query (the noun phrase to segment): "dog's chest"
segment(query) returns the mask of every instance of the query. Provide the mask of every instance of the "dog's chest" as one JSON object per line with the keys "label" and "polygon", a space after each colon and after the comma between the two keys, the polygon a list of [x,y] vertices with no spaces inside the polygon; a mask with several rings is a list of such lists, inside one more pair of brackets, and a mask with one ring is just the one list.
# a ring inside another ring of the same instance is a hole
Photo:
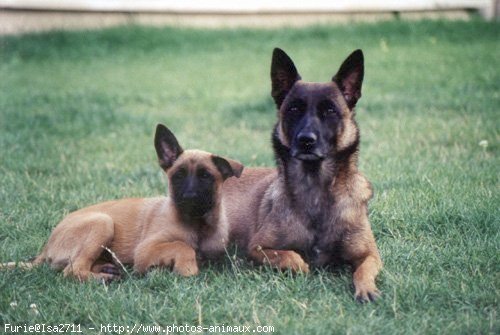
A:
{"label": "dog's chest", "polygon": [[324,259],[327,255],[331,255],[331,250],[336,247],[332,244],[342,234],[332,227],[336,222],[334,200],[327,187],[320,187],[316,180],[302,175],[300,179],[292,179],[301,181],[293,184],[286,184],[285,188],[278,180],[267,190],[261,211],[259,222],[269,223],[269,225],[264,224],[258,228],[263,230],[272,229],[277,233],[276,247],[283,249],[291,249],[299,251],[310,259]]}
{"label": "dog's chest", "polygon": [[329,220],[331,208],[333,207],[333,199],[328,190],[328,184],[325,184],[315,176],[311,176],[307,174],[302,174],[299,180],[302,182],[290,186],[292,195],[292,206],[295,210],[295,211],[308,228],[315,231],[322,226]]}
{"label": "dog's chest", "polygon": [[317,184],[309,183],[304,179],[302,185],[294,190],[301,195],[302,202],[295,201],[294,205],[296,218],[307,230],[309,238],[304,240],[308,241],[303,247],[303,251],[310,264],[317,266],[323,266],[335,260],[337,256],[341,254],[342,250],[342,242],[345,231],[344,227],[338,219],[339,216],[335,204],[335,199],[328,189],[319,187]]}

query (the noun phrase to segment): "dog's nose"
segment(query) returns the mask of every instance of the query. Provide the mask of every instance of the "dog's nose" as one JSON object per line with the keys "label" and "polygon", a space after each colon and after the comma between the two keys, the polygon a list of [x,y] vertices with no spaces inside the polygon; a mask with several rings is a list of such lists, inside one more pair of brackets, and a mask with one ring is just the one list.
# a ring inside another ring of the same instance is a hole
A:
{"label": "dog's nose", "polygon": [[316,144],[317,140],[317,135],[312,132],[302,132],[298,134],[297,139],[298,143],[302,146],[308,148],[306,147],[310,147]]}

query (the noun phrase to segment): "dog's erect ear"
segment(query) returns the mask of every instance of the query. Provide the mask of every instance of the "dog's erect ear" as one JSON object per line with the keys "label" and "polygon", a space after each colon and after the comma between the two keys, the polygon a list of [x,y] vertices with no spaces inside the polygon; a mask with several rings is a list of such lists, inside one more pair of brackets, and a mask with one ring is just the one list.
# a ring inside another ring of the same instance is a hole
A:
{"label": "dog's erect ear", "polygon": [[214,164],[217,168],[221,174],[224,180],[230,177],[234,176],[238,178],[240,177],[244,167],[241,163],[231,159],[224,158],[219,156],[213,155],[212,160]]}
{"label": "dog's erect ear", "polygon": [[160,166],[165,170],[169,169],[173,164],[178,157],[182,154],[183,150],[180,146],[177,140],[173,134],[168,128],[161,124],[158,124],[156,130],[154,143],[158,158]]}
{"label": "dog's erect ear", "polygon": [[272,90],[271,94],[278,108],[279,109],[288,92],[294,84],[297,81],[301,79],[293,62],[287,54],[282,50],[278,48],[275,48],[272,56],[271,72]]}
{"label": "dog's erect ear", "polygon": [[342,64],[336,75],[332,79],[339,87],[343,94],[349,108],[352,110],[361,96],[361,88],[364,75],[364,57],[362,52],[359,48],[351,54]]}

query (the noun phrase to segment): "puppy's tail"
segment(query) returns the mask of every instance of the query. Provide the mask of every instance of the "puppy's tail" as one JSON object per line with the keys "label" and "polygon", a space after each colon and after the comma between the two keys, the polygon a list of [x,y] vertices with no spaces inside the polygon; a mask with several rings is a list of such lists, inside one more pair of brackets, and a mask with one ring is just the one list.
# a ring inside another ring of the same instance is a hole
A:
{"label": "puppy's tail", "polygon": [[25,262],[12,262],[0,263],[0,270],[7,270],[16,269],[16,268],[28,270],[44,262],[45,260],[44,253],[42,252],[43,253],[38,256],[34,257]]}
{"label": "puppy's tail", "polygon": [[33,268],[36,264],[32,262],[9,262],[5,263],[0,263],[0,270],[7,270],[19,268],[22,269],[29,269]]}

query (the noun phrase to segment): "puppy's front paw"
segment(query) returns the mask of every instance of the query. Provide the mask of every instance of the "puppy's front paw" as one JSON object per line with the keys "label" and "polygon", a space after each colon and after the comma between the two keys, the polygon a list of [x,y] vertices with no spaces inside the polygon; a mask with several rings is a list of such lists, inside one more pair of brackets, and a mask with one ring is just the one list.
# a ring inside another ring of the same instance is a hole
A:
{"label": "puppy's front paw", "polygon": [[355,293],[355,297],[358,302],[362,303],[373,302],[378,299],[381,295],[380,291],[378,290],[374,284],[370,284],[366,285],[359,284],[356,286]]}
{"label": "puppy's front paw", "polygon": [[185,277],[197,275],[199,272],[198,266],[195,260],[191,261],[179,262],[174,265],[173,271],[178,274]]}

